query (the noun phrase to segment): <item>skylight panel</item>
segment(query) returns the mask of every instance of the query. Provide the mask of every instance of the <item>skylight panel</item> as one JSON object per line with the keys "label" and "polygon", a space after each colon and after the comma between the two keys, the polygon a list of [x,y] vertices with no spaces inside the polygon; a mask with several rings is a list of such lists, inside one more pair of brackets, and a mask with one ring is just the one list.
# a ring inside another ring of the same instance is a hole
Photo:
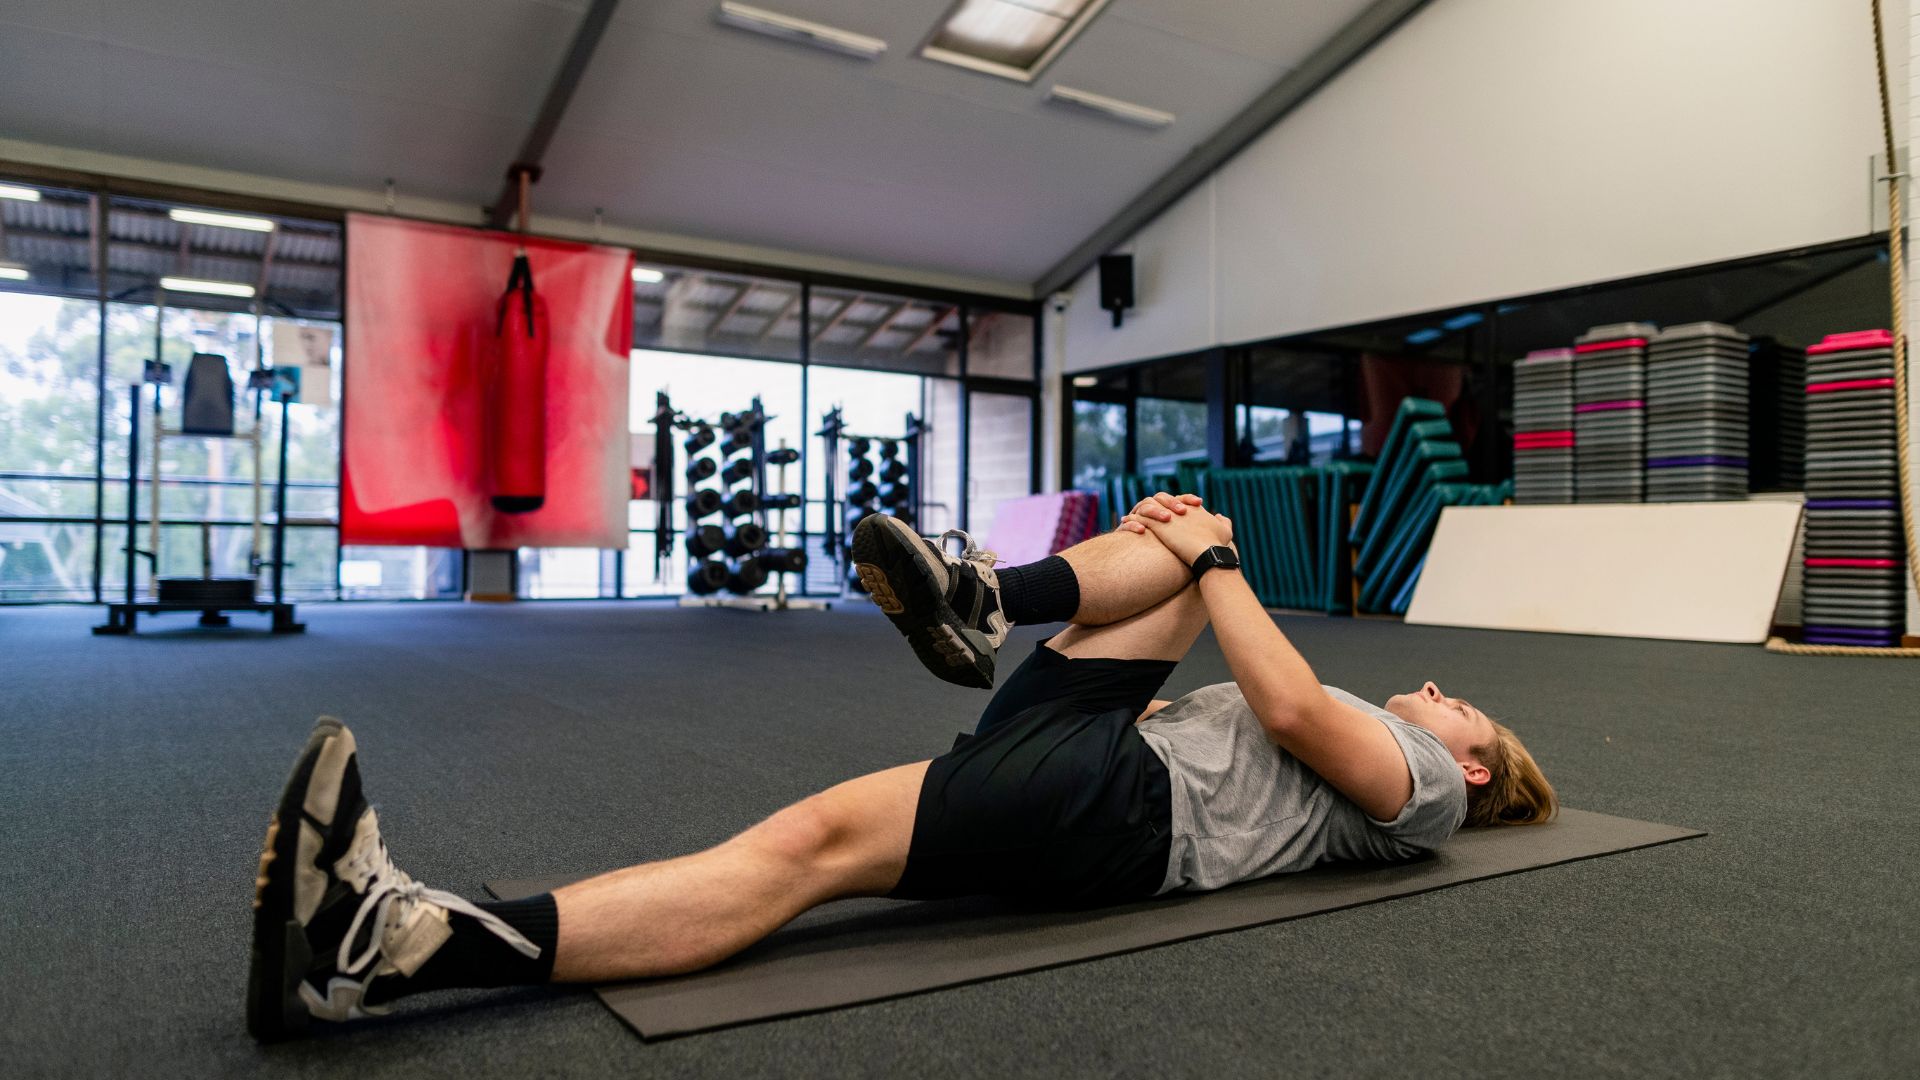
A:
{"label": "skylight panel", "polygon": [[1021,82],[1029,82],[1061,52],[1106,5],[1107,0],[958,0],[920,51],[925,58]]}

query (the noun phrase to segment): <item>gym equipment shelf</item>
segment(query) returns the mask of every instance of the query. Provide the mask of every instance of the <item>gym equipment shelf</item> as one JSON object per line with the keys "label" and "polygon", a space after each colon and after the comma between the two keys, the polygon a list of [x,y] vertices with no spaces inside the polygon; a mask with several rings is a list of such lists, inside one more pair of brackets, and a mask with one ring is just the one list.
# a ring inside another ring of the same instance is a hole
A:
{"label": "gym equipment shelf", "polygon": [[[149,364],[148,379],[156,384],[151,436],[152,451],[149,550],[138,548],[138,494],[144,383],[134,383],[130,389],[130,425],[125,526],[125,589],[123,601],[109,604],[107,622],[92,627],[94,635],[125,636],[137,633],[139,615],[200,612],[199,626],[228,627],[231,613],[267,614],[270,634],[303,633],[306,625],[295,618],[295,605],[284,601],[285,534],[290,388],[274,387],[273,398],[281,404],[278,456],[279,468],[274,487],[275,512],[272,527],[272,559],[259,558],[259,536],[261,529],[261,429],[264,413],[257,393],[252,427],[244,433],[166,429],[160,424],[159,385],[165,380],[165,366]],[[257,598],[257,578],[213,578],[208,534],[203,525],[203,578],[159,579],[161,444],[168,437],[245,439],[254,447],[254,543],[250,564],[256,575],[263,566],[271,567],[271,600]],[[154,599],[137,600],[137,559],[145,555],[153,568]],[[263,392],[271,382],[272,369],[256,369],[251,386]]]}

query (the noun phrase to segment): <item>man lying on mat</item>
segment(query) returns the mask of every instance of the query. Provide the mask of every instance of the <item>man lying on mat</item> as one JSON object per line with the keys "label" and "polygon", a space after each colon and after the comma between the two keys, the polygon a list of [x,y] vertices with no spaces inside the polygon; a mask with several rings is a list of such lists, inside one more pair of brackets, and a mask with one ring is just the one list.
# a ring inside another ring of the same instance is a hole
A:
{"label": "man lying on mat", "polygon": [[[1117,530],[1034,564],[1000,569],[967,538],[959,558],[890,517],[869,517],[857,530],[852,552],[863,584],[938,677],[990,689],[996,652],[1012,624],[1072,621],[1006,679],[969,735],[944,756],[855,778],[791,806],[720,845],[697,854],[627,868],[522,901],[474,902],[417,883],[393,865],[361,788],[352,733],[330,718],[317,725],[274,813],[260,860],[248,1004],[249,1029],[262,1040],[297,1034],[313,1020],[344,1021],[382,1012],[393,1000],[426,990],[552,982],[601,983],[691,972],[723,960],[813,907],[843,897],[939,898],[986,893],[1049,906],[1092,906],[1200,889],[1337,860],[1399,860],[1433,849],[1463,825],[1540,823],[1555,812],[1555,793],[1513,732],[1429,682],[1378,707],[1319,682],[1238,573],[1231,523],[1190,497],[1160,494],[1137,505]],[[1209,622],[1235,678],[1168,703],[1153,696]]]}

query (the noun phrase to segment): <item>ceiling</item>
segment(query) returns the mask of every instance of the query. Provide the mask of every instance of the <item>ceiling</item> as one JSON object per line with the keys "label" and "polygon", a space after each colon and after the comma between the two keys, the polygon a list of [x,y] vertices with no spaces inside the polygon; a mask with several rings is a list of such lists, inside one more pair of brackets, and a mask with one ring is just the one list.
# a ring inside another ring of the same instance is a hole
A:
{"label": "ceiling", "polygon": [[[643,0],[620,5],[548,153],[536,210],[641,229],[1023,284],[1030,283],[1369,4],[1367,0],[1115,0],[1031,86],[917,59],[914,50],[950,5],[948,0],[758,0],[760,6],[887,40],[887,55],[870,63],[732,30],[713,21],[717,0]],[[170,0],[0,0],[0,137],[310,182],[379,189],[390,176],[404,193],[477,205],[493,199],[586,7],[585,0]],[[1057,82],[1177,114],[1166,129],[1141,129],[1045,101],[1045,88]]]}

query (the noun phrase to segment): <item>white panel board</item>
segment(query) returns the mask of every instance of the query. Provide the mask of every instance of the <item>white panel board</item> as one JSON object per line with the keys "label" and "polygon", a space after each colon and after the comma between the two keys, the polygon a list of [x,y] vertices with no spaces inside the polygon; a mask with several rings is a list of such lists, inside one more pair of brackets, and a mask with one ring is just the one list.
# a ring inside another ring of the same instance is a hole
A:
{"label": "white panel board", "polygon": [[1757,644],[1766,639],[1784,578],[1802,508],[1791,502],[1459,507],[1444,510],[1406,619],[1409,623],[1550,632]]}

